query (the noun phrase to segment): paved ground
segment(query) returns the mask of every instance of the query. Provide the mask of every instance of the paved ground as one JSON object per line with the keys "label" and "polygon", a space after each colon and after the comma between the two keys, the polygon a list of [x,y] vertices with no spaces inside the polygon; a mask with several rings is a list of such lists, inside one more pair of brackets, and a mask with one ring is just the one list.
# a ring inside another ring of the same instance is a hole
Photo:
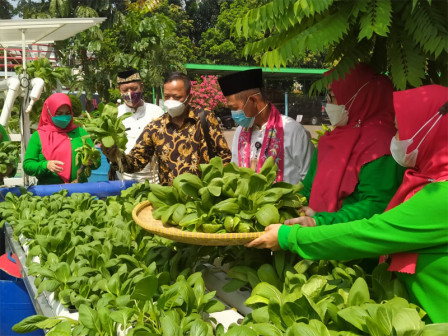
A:
{"label": "paved ground", "polygon": [[[228,130],[224,129],[223,132],[228,144],[230,148],[233,140],[234,133],[236,129],[237,128],[232,128],[234,129]],[[316,137],[316,131],[321,130],[321,126],[318,126],[304,125],[305,129],[306,129],[311,133],[311,137],[314,138]]]}

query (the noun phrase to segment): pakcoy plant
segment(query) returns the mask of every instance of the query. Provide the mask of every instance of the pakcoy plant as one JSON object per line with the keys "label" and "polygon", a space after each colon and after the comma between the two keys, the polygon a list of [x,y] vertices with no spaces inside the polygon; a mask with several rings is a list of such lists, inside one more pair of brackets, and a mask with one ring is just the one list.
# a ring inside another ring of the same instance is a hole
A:
{"label": "pakcoy plant", "polygon": [[224,167],[221,158],[215,156],[208,164],[200,164],[201,177],[188,173],[180,175],[174,179],[172,186],[151,185],[151,191],[148,198],[154,208],[153,215],[154,219],[161,219],[164,224],[169,224],[178,226],[184,230],[212,233],[261,231],[269,224],[284,222],[284,220],[298,216],[297,209],[301,207],[307,200],[298,193],[302,185],[293,185],[283,182],[275,183],[277,168],[272,157],[268,158],[263,165],[259,173],[255,173],[252,169],[241,167],[231,163]]}
{"label": "pakcoy plant", "polygon": [[320,138],[324,135],[332,131],[332,130],[331,126],[330,126],[323,124],[322,123],[321,130],[317,130],[316,133],[317,134],[316,138],[312,138],[311,140],[314,145],[317,146],[317,144]]}
{"label": "pakcoy plant", "polygon": [[87,194],[73,194],[68,198],[66,190],[50,196],[40,197],[26,193],[19,197],[10,193],[6,195],[6,201],[0,204],[0,214],[14,229],[15,238],[21,237],[23,243],[29,246],[27,260],[28,274],[34,276],[38,294],[49,292],[68,309],[76,309],[79,313],[79,321],[62,318],[49,318],[34,316],[24,320],[15,327],[16,331],[27,332],[39,328],[49,329],[52,335],[58,335],[70,329],[72,335],[115,335],[119,328],[138,334],[137,330],[153,330],[153,334],[162,334],[162,330],[174,320],[181,328],[183,334],[196,330],[211,332],[211,326],[208,320],[208,313],[221,310],[222,304],[213,299],[214,293],[206,293],[200,273],[190,275],[198,258],[191,258],[192,264],[186,259],[186,255],[169,241],[148,235],[132,221],[129,204],[144,200],[148,193],[148,184],[138,184],[123,192],[121,196],[113,196],[104,201]]}
{"label": "pakcoy plant", "polygon": [[113,277],[109,280],[99,284],[100,287],[104,287],[106,293],[99,299],[94,307],[84,303],[79,306],[79,321],[73,320],[62,317],[48,318],[36,315],[26,318],[13,327],[13,331],[20,333],[29,332],[40,328],[52,329],[49,334],[59,335],[56,331],[63,329],[69,329],[71,335],[116,335],[118,329],[129,335],[213,335],[213,326],[208,320],[208,314],[223,310],[225,305],[214,299],[215,292],[205,293],[205,287],[201,273],[195,273],[186,278],[182,275],[177,278],[175,283],[168,285],[169,279],[162,273],[156,274],[154,263],[144,271],[135,269],[133,273],[128,275],[135,277],[126,279],[119,275]]}
{"label": "pakcoy plant", "polygon": [[350,266],[336,261],[320,261],[302,260],[285,273],[285,280],[280,285],[275,277],[256,284],[245,304],[254,310],[245,318],[241,326],[231,327],[227,335],[234,335],[249,329],[248,335],[361,335],[418,335],[431,334],[436,328],[426,325],[422,320],[426,314],[421,308],[407,301],[407,294],[402,284],[396,279],[392,279],[385,263],[374,268],[372,275],[368,275],[356,264]]}
{"label": "pakcoy plant", "polygon": [[74,183],[77,183],[80,179],[84,177],[86,179],[91,176],[91,169],[92,171],[91,165],[95,169],[99,167],[100,162],[101,158],[101,153],[95,147],[90,145],[87,141],[88,136],[83,136],[82,141],[83,145],[75,150],[77,154],[75,160],[77,166],[79,166],[77,172],[77,176]]}
{"label": "pakcoy plant", "polygon": [[[297,254],[291,253],[287,251],[277,251],[269,254],[260,255],[261,251],[255,250],[250,251],[246,251],[245,255],[241,255],[239,258],[235,259],[229,263],[231,266],[227,273],[227,277],[231,279],[227,284],[223,286],[223,291],[231,292],[244,287],[252,289],[261,282],[266,282],[281,290],[286,278],[286,271],[294,272],[294,267],[300,258]],[[228,258],[223,258],[223,262],[228,262]]]}
{"label": "pakcoy plant", "polygon": [[101,142],[107,148],[114,146],[118,148],[116,160],[118,164],[120,173],[124,171],[120,160],[121,154],[125,152],[127,141],[126,129],[122,122],[124,120],[133,114],[130,112],[126,113],[119,117],[118,116],[118,107],[110,103],[106,105],[100,103],[98,106],[98,111],[99,115],[95,118],[91,117],[89,113],[86,113],[87,119],[84,124],[87,131],[95,143]]}
{"label": "pakcoy plant", "polygon": [[[249,255],[229,270],[228,275],[241,284],[252,288],[252,294],[245,304],[254,310],[238,325],[231,326],[226,333],[220,324],[213,330],[208,314],[223,309],[223,305],[214,299],[214,292],[206,293],[201,273],[191,273],[201,255],[214,253],[210,250],[193,248],[148,235],[131,221],[127,202],[139,202],[149,198],[149,184],[138,184],[123,192],[121,196],[113,196],[104,201],[87,194],[73,194],[68,197],[66,190],[50,196],[39,197],[26,193],[19,197],[10,193],[0,205],[0,214],[14,229],[15,237],[21,236],[29,248],[27,262],[29,273],[36,277],[35,284],[39,292],[51,292],[66,307],[79,310],[78,321],[63,317],[31,316],[13,327],[16,332],[28,332],[38,328],[47,329],[49,335],[117,335],[118,331],[133,335],[388,335],[443,335],[444,325],[425,325],[422,319],[426,315],[423,310],[407,301],[407,293],[398,279],[393,279],[385,264],[381,264],[369,275],[359,265],[359,261],[346,262],[301,260],[294,264],[296,256],[283,251],[263,260],[262,265]],[[232,258],[239,259],[237,250]],[[189,264],[188,257],[195,261]]]}
{"label": "pakcoy plant", "polygon": [[20,144],[9,141],[5,141],[0,143],[0,185],[3,185],[3,176],[7,174],[10,170],[15,168],[17,165],[18,156],[19,152],[19,148]]}

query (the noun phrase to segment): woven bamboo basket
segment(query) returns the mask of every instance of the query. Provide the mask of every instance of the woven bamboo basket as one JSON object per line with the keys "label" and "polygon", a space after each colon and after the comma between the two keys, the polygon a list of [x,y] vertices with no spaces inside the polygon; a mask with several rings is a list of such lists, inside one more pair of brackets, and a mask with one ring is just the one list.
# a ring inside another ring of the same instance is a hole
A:
{"label": "woven bamboo basket", "polygon": [[145,230],[156,235],[164,237],[179,242],[197,245],[220,246],[239,245],[243,245],[261,236],[264,232],[234,233],[208,233],[184,231],[175,226],[165,225],[159,220],[155,220],[152,215],[153,207],[149,201],[144,201],[136,206],[133,210],[132,215],[135,222]]}

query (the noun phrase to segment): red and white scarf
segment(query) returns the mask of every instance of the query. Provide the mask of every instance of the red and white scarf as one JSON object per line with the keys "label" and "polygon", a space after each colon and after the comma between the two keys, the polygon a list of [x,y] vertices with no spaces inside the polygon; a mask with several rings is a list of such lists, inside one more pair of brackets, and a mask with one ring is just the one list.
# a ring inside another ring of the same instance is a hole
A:
{"label": "red and white scarf", "polygon": [[[278,182],[283,181],[284,167],[284,134],[282,117],[279,111],[271,104],[271,109],[265,132],[260,155],[257,166],[256,172],[259,172],[266,159],[272,156],[278,167],[278,171],[276,181]],[[240,133],[238,141],[238,165],[241,167],[250,167],[251,140],[252,128],[243,128]]]}

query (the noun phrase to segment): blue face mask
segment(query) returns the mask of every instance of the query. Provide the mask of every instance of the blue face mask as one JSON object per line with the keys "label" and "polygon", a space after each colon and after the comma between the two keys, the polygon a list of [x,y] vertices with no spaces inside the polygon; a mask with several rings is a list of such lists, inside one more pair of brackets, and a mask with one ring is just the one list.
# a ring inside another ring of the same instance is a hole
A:
{"label": "blue face mask", "polygon": [[70,115],[58,115],[60,116],[56,116],[52,117],[52,121],[54,124],[56,126],[62,129],[66,128],[70,122],[72,118],[72,116]]}
{"label": "blue face mask", "polygon": [[255,117],[246,117],[243,110],[239,110],[235,111],[231,111],[231,115],[233,120],[240,125],[245,128],[248,128],[252,127],[255,119]]}
{"label": "blue face mask", "polygon": [[[253,126],[256,116],[257,116],[265,109],[267,105],[260,111],[259,111],[257,115],[253,117],[247,117],[244,112],[244,109],[251,96],[249,96],[246,101],[242,109],[240,110],[231,110],[232,119],[237,123],[240,125],[245,128],[250,128]],[[253,94],[256,95],[261,94],[261,92],[257,92],[259,93]]]}

